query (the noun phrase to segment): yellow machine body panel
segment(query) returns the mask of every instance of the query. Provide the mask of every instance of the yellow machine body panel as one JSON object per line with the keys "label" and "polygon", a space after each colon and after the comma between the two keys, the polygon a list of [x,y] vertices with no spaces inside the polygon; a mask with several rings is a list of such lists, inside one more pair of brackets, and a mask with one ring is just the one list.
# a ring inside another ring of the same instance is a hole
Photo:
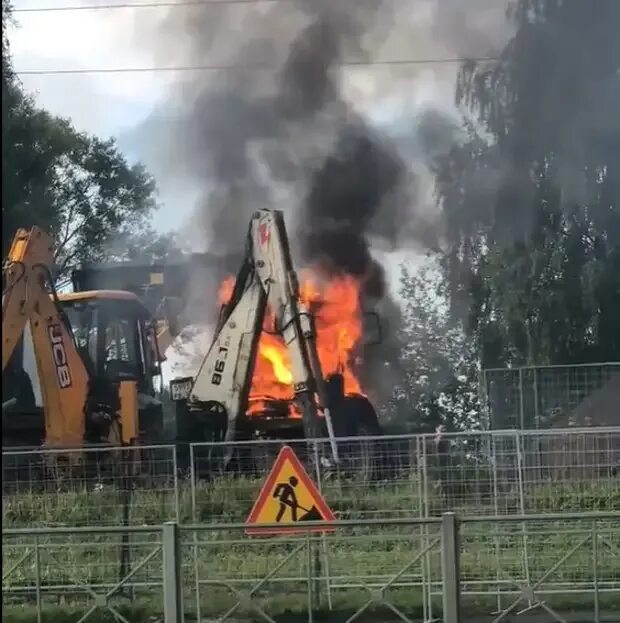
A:
{"label": "yellow machine body panel", "polygon": [[57,306],[46,290],[45,284],[54,261],[51,238],[41,230],[34,226],[30,231],[19,229],[10,249],[5,270],[5,289],[3,295],[2,318],[3,366],[4,370],[24,330],[26,323],[30,322],[34,350],[44,407],[46,445],[79,446],[84,442],[84,399],[88,382],[87,371],[74,345],[72,336]]}
{"label": "yellow machine body panel", "polygon": [[[78,353],[73,345],[73,338],[59,316],[53,301],[48,297],[42,297],[31,319],[31,330],[37,367],[41,385],[45,418],[46,445],[55,446],[78,446],[83,443],[85,428],[84,403],[89,379],[87,371]],[[44,348],[45,341],[49,342]]]}
{"label": "yellow machine body panel", "polygon": [[[28,323],[31,331],[32,343],[41,393],[46,446],[79,447],[90,434],[87,416],[94,409],[95,419],[105,411],[104,403],[108,405],[108,417],[112,417],[107,441],[114,444],[131,443],[139,437],[139,421],[138,382],[144,388],[150,361],[154,361],[146,330],[149,314],[139,297],[130,292],[118,290],[99,290],[56,294],[53,283],[54,252],[51,238],[36,226],[29,230],[21,229],[16,233],[3,269],[4,284],[2,307],[2,346],[3,376]],[[115,401],[111,394],[92,394],[94,381],[100,390],[107,382],[118,388],[117,407],[110,407]]]}
{"label": "yellow machine body panel", "polygon": [[119,391],[121,407],[120,411],[121,431],[122,438],[120,443],[127,445],[138,439],[139,431],[138,413],[139,411],[137,386],[135,382],[129,381],[121,381]]}

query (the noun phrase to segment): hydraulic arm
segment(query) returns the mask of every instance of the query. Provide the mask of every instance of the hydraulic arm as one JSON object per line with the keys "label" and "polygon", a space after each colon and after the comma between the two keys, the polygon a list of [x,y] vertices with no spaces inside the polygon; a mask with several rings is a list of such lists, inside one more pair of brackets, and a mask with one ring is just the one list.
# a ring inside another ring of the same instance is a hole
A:
{"label": "hydraulic arm", "polygon": [[[38,228],[34,227],[30,230],[21,229],[16,233],[3,269],[2,332],[2,368],[4,376],[14,351],[24,332],[26,324],[30,323],[32,342],[42,397],[46,445],[69,447],[82,445],[89,441],[107,441],[116,445],[133,439],[137,433],[137,391],[135,379],[109,379],[91,369],[93,364],[87,353],[83,355],[76,342],[71,324],[55,290],[51,271],[54,264],[53,247],[50,237]],[[85,333],[105,337],[109,331],[104,327],[97,328],[88,326]],[[10,413],[10,417],[20,418],[19,410]],[[87,307],[90,302],[86,299],[82,306]],[[96,310],[90,316],[98,317]]]}
{"label": "hydraulic arm", "polygon": [[289,351],[295,399],[302,415],[305,436],[312,439],[318,435],[319,409],[325,418],[334,456],[337,461],[337,452],[321,367],[318,355],[312,318],[300,301],[298,280],[292,264],[290,249],[282,211],[259,210],[253,215],[248,233],[246,255],[235,282],[231,298],[223,309],[213,342],[193,383],[190,401],[201,405],[206,412],[222,416],[226,427],[224,440],[234,440],[238,419],[245,416],[260,336],[268,306],[275,320],[275,331],[281,335]]}
{"label": "hydraulic arm", "polygon": [[28,321],[30,322],[34,350],[44,406],[46,442],[51,445],[81,445],[84,437],[84,396],[88,381],[88,373],[74,345],[73,338],[59,305],[47,291],[52,282],[50,269],[53,265],[53,247],[50,237],[34,226],[30,231],[19,229],[15,236],[3,272],[4,282],[2,306],[2,358],[3,374]]}

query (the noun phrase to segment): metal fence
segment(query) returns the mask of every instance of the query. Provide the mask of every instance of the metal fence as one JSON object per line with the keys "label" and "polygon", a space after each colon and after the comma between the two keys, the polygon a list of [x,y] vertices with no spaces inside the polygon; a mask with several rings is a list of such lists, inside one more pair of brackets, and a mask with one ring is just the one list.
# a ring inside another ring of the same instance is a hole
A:
{"label": "metal fence", "polygon": [[[400,436],[339,440],[340,465],[331,462],[328,441],[290,442],[339,519],[361,519],[410,517],[427,518],[453,511],[465,516],[620,510],[620,427],[539,431],[514,431]],[[3,451],[3,527],[114,525],[149,525],[171,520],[182,522],[244,522],[283,442],[256,441],[231,444],[192,444],[188,473],[178,471],[174,446],[131,448],[94,448],[78,451]],[[224,470],[222,457],[232,455]]]}
{"label": "metal fence", "polygon": [[572,365],[487,369],[483,371],[481,381],[481,393],[486,407],[490,428],[495,430],[561,428],[571,426],[605,425],[610,426],[620,425],[620,362]]}
{"label": "metal fence", "polygon": [[47,450],[2,451],[2,494],[3,527],[44,526],[87,526],[159,524],[169,520],[179,520],[179,492],[175,446],[143,446],[139,447],[94,447],[71,450]]}
{"label": "metal fence", "polygon": [[[408,621],[467,623],[469,616],[485,614],[485,621],[499,623],[523,612],[541,612],[545,622],[565,622],[564,613],[577,607],[581,622],[617,621],[620,613],[620,513],[604,513],[463,518],[460,522],[453,513],[426,519],[411,518],[340,521],[331,535],[314,534],[252,539],[243,535],[244,524],[166,525],[146,527],[118,527],[3,530],[3,621],[24,620],[88,620],[93,614],[108,610],[117,621],[181,623],[185,621],[232,621],[262,620],[270,622],[327,620],[331,622]],[[129,541],[131,557],[122,558]]]}
{"label": "metal fence", "polygon": [[[3,620],[10,620],[10,613],[32,608],[33,619],[82,620],[67,611],[89,615],[109,608],[119,620],[139,621],[165,614],[171,622],[182,602],[189,620],[236,620],[237,613],[248,610],[264,621],[288,621],[291,611],[303,620],[324,609],[335,614],[329,621],[432,620],[441,611],[448,566],[445,559],[446,512],[456,512],[461,518],[458,575],[464,613],[470,608],[494,613],[496,622],[523,610],[552,608],[546,615],[560,621],[554,609],[589,604],[585,620],[604,621],[603,613],[620,613],[620,427],[602,428],[339,439],[340,464],[334,465],[327,440],[290,442],[340,521],[333,535],[250,540],[242,534],[242,525],[283,442],[191,445],[189,474],[178,473],[174,446],[75,450],[3,452]],[[179,527],[162,526],[168,519],[183,524]]]}
{"label": "metal fence", "polygon": [[[355,438],[339,441],[340,462],[337,466],[330,461],[330,449],[327,440],[291,443],[338,518],[434,517],[450,510],[464,515],[502,515],[518,513],[571,512],[599,510],[620,510],[620,427],[542,431],[512,431],[447,434],[440,437],[429,435]],[[244,521],[283,442],[263,441],[229,444],[193,444],[191,448],[191,516],[194,521]],[[222,472],[223,456],[232,456],[226,470]]]}

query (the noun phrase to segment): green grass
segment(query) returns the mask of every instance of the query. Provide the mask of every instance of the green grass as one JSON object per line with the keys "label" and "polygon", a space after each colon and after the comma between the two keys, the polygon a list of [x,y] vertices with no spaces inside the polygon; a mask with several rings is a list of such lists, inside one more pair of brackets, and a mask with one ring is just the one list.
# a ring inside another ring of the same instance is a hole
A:
{"label": "green grass", "polygon": [[[142,604],[121,604],[117,606],[118,612],[128,620],[135,623],[158,623],[163,620],[161,616],[161,608],[146,602]],[[51,605],[45,607],[45,623],[75,623],[84,614],[85,610],[70,604],[68,605]],[[3,607],[3,621],[10,623],[33,623],[37,622],[36,608],[30,604],[22,605],[5,605]],[[100,609],[89,617],[89,623],[118,623],[118,619],[114,617],[111,612]]]}
{"label": "green grass", "polygon": [[[246,591],[272,570],[304,539],[250,539],[238,531],[223,528],[199,533],[195,550],[191,534],[184,534],[183,571],[187,610],[191,613],[199,601],[202,616],[220,615],[237,600],[228,588],[203,584],[196,600],[195,579],[228,582]],[[540,576],[576,544],[591,526],[590,522],[529,523],[526,542],[520,524],[464,524],[462,528],[462,577],[470,589],[494,589],[498,562],[504,578],[523,578],[522,561],[525,541],[533,580]],[[417,526],[342,529],[315,544],[319,577],[327,574],[343,588],[334,589],[335,610],[352,613],[369,597],[365,590],[343,587],[366,583],[384,584],[411,561],[420,547],[422,529]],[[122,523],[121,496],[110,487],[99,491],[56,491],[15,493],[3,496],[3,527],[109,525]],[[119,579],[120,536],[73,535],[66,537],[40,537],[40,579],[42,585],[74,583],[78,580],[114,584]],[[353,480],[324,481],[325,498],[340,518],[391,516],[418,517],[423,513],[419,484],[414,478],[395,482],[357,483]],[[244,522],[262,482],[251,478],[223,478],[214,482],[200,482],[196,488],[194,515],[189,483],[180,483],[178,499],[180,523]],[[527,488],[527,512],[605,511],[620,510],[620,487],[608,482],[578,482],[571,486],[556,484]],[[293,622],[306,611],[307,550],[303,547],[264,587],[258,598],[267,604],[265,610],[277,620]],[[485,487],[447,491],[436,485],[428,487],[428,507],[434,513],[451,510],[464,514],[493,514],[498,507]],[[130,521],[131,525],[155,525],[176,517],[176,500],[168,484],[158,490],[132,491]],[[140,587],[140,583],[161,580],[160,553],[133,577],[135,605],[123,604],[131,621],[155,623],[161,610],[157,588]],[[618,558],[620,535],[604,523],[599,524],[598,581],[618,588],[620,581]],[[591,590],[593,545],[589,541],[548,579],[559,587],[585,582]],[[73,621],[83,598],[67,596],[63,605],[56,596],[44,595],[46,621]],[[420,588],[395,588],[393,602],[412,616],[418,616],[422,598]],[[134,565],[156,547],[160,535],[155,532],[131,536],[130,555]],[[3,620],[21,623],[33,620],[32,600],[13,606],[5,592]],[[3,567],[5,571],[20,558],[31,538],[12,539],[3,537]],[[35,583],[35,568],[32,557],[3,583],[5,588]],[[426,559],[433,581],[440,581],[440,554],[436,547]],[[519,500],[514,492],[504,492],[499,510],[517,512]],[[419,564],[403,574],[400,581],[421,582]],[[319,582],[322,602],[317,614],[325,610],[325,581]],[[467,598],[470,607],[482,608],[479,598]],[[571,598],[549,597],[569,607]],[[611,601],[608,607],[620,610],[620,603]],[[432,536],[437,528],[427,528]]]}
{"label": "green grass", "polygon": [[[477,486],[469,482],[444,488],[437,483],[427,485],[427,507],[423,508],[423,488],[415,478],[394,481],[359,482],[342,479],[323,482],[323,494],[335,514],[342,519],[381,517],[421,517],[425,512],[435,516],[449,510],[465,515],[520,513],[520,501],[517,489],[501,492],[495,499],[489,486]],[[97,491],[92,486],[90,491],[55,490],[9,493],[3,494],[3,527],[111,525],[123,523],[123,495],[109,485]],[[223,477],[213,482],[199,481],[196,486],[195,513],[193,509],[190,483],[180,480],[178,490],[178,518],[181,523],[198,522],[228,523],[245,521],[262,485],[262,479]],[[527,487],[525,491],[525,508],[528,513],[539,513],[620,510],[620,480],[614,481],[545,484]],[[131,493],[129,522],[133,525],[157,524],[176,519],[176,500],[172,483],[155,484],[153,489],[136,490]]]}
{"label": "green grass", "polygon": [[[324,604],[313,609],[313,620],[319,623],[343,623],[368,599],[366,594],[358,592],[334,599],[331,610]],[[265,610],[277,623],[308,623],[308,614],[303,602],[292,597],[272,596]],[[578,623],[592,623],[593,611],[578,597],[559,599],[553,596],[545,599],[545,603],[560,612],[568,621]],[[117,610],[132,623],[163,623],[162,606],[150,600],[143,603],[116,604]],[[76,623],[84,613],[85,609],[77,604],[66,604],[62,606],[46,606],[44,618],[45,623]],[[473,600],[466,599],[462,609],[463,623],[480,623],[480,613],[494,612],[496,605],[495,599],[477,598]],[[31,605],[9,606],[3,606],[3,621],[10,623],[37,623],[36,608]],[[372,606],[356,621],[360,623],[396,623],[401,621],[387,607],[378,605]],[[419,600],[412,599],[409,591],[409,597],[397,595],[390,600],[412,620],[421,620],[424,612]],[[200,613],[202,621],[215,620],[225,612],[229,602],[216,600],[206,601]],[[620,612],[620,599],[604,596],[599,601],[600,612],[604,621],[617,621],[612,617]],[[231,623],[263,623],[264,619],[258,614],[248,611],[239,611],[228,619]],[[88,618],[89,623],[117,623],[117,619],[108,611],[100,609]],[[433,616],[441,617],[441,602],[436,598],[433,602]],[[540,617],[533,620],[537,623],[548,622],[549,618],[543,610],[533,612]],[[185,611],[186,623],[197,622],[195,611]],[[517,619],[526,623],[533,621],[528,616],[521,616]],[[484,619],[485,623],[492,619],[487,615]],[[505,606],[511,602],[507,598]]]}

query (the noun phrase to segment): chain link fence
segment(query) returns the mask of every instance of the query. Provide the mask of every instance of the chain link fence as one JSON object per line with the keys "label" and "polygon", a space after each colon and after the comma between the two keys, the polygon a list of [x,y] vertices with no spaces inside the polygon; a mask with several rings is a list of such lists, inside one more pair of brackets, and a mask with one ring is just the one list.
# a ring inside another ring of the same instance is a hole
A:
{"label": "chain link fence", "polygon": [[[190,617],[223,617],[247,610],[265,620],[283,621],[287,613],[325,609],[346,614],[343,620],[432,620],[438,616],[444,591],[440,526],[444,513],[456,512],[462,518],[460,575],[464,603],[482,607],[499,621],[519,610],[552,608],[548,621],[561,621],[552,603],[591,604],[596,617],[607,611],[620,612],[620,427],[515,432],[511,431],[339,439],[340,463],[332,462],[328,440],[289,442],[341,523],[335,534],[297,538],[249,539],[242,534],[243,524],[283,442],[243,442],[232,444],[192,444],[189,475],[178,475],[174,446],[82,449],[3,452],[3,600],[7,607],[53,608],[65,616],[62,603],[83,603],[85,613],[108,608],[118,620],[139,620],[140,612],[167,607],[161,589],[166,570],[161,522],[181,521],[180,571],[184,601]],[[608,513],[604,519],[591,520],[592,512]]]}
{"label": "chain link fence", "polygon": [[[427,518],[453,511],[465,516],[555,512],[608,511],[620,509],[620,427],[534,431],[512,431],[375,437],[338,440],[340,464],[332,462],[328,440],[289,442],[339,519],[368,519],[410,517]],[[245,521],[284,441],[257,441],[228,444],[193,444],[190,448],[190,468],[187,474],[178,473],[174,446],[155,446],[135,448],[93,448],[69,451],[53,450],[5,451],[2,457],[3,526],[7,527],[111,525],[149,525],[168,520],[223,523]]]}
{"label": "chain link fence", "polygon": [[563,428],[571,426],[587,426],[594,425],[615,426],[620,425],[620,362],[554,366],[487,369],[482,372],[481,392],[488,416],[488,427],[494,430]]}

